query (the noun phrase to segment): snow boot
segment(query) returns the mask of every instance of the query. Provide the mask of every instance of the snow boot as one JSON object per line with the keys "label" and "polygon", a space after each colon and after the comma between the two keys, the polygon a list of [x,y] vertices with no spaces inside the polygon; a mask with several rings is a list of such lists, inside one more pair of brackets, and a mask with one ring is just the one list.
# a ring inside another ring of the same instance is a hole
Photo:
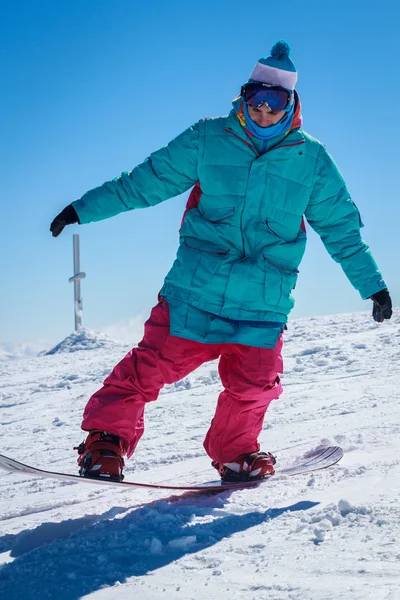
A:
{"label": "snow boot", "polygon": [[237,457],[234,461],[225,463],[212,462],[212,466],[218,470],[222,482],[244,482],[260,480],[267,476],[273,475],[275,471],[274,468],[276,461],[275,457],[270,453],[260,452],[255,452],[250,454],[244,454]]}
{"label": "snow boot", "polygon": [[84,442],[74,449],[78,450],[79,456],[77,462],[80,467],[79,474],[84,477],[106,479],[116,481],[122,481],[124,477],[122,473],[124,465],[123,455],[125,454],[124,445],[123,441],[117,436],[103,431],[91,431]]}

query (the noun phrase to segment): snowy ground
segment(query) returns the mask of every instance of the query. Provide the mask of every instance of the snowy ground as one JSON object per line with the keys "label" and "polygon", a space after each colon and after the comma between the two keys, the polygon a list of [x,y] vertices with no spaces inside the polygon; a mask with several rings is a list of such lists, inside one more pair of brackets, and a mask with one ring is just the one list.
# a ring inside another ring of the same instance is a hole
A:
{"label": "snowy ground", "polygon": [[[347,451],[342,462],[328,470],[293,478],[281,475],[256,488],[203,496],[192,494],[171,495],[158,490],[120,490],[6,474],[0,477],[0,597],[9,599],[109,600],[169,598],[187,600],[225,599],[234,600],[400,600],[400,309],[389,324],[378,325],[365,313],[292,321],[285,343],[285,394],[270,407],[261,439],[262,448],[273,451],[283,463],[322,443],[339,444]],[[76,455],[71,449],[84,438],[78,427],[86,400],[128,348],[100,338],[90,348],[72,352],[71,339],[52,355],[0,362],[0,452],[44,468],[76,472]],[[159,401],[148,406],[146,434],[126,470],[128,480],[189,483],[216,479],[202,448],[202,441],[212,415],[220,387],[216,363],[207,363],[182,382],[164,389]]]}

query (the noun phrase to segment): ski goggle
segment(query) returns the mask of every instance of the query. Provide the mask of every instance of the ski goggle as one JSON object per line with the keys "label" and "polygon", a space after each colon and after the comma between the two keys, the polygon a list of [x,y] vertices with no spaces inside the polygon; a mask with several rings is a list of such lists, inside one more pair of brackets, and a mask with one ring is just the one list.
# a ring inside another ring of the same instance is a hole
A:
{"label": "ski goggle", "polygon": [[264,105],[272,112],[278,112],[284,110],[292,100],[292,96],[289,91],[281,87],[257,82],[251,82],[242,86],[241,95],[244,98],[245,102],[253,108],[257,108]]}

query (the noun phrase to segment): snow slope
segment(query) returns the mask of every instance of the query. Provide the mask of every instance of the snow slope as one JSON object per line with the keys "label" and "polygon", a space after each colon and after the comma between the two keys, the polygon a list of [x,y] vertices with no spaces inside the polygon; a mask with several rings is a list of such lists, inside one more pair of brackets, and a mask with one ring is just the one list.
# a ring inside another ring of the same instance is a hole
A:
{"label": "snow slope", "polygon": [[[203,496],[192,493],[169,495],[159,490],[120,490],[6,474],[0,477],[0,597],[10,599],[108,600],[169,598],[188,600],[219,599],[240,600],[396,600],[400,599],[400,313],[397,309],[391,322],[379,326],[365,313],[291,321],[285,347],[285,394],[269,408],[261,440],[262,448],[273,451],[283,463],[322,443],[340,444],[347,451],[342,462],[328,470],[293,478],[281,475],[256,488]],[[84,438],[78,427],[86,400],[129,347],[92,338],[90,344],[79,342],[82,348],[71,353],[71,338],[52,355],[0,362],[0,452],[45,468],[76,472],[76,455],[71,448]],[[183,381],[164,389],[158,402],[148,405],[146,433],[133,458],[127,464],[126,477],[140,481],[192,483],[216,479],[201,446],[221,387],[215,363],[207,363]]]}

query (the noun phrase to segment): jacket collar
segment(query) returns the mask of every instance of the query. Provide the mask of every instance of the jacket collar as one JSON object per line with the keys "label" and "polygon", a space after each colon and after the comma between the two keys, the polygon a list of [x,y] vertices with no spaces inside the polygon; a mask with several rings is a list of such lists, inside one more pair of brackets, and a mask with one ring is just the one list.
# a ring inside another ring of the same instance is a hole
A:
{"label": "jacket collar", "polygon": [[[240,123],[235,106],[236,99],[234,102],[234,107],[227,116],[225,130],[229,131],[248,145],[251,144],[256,150],[251,141],[251,137],[247,135],[244,127]],[[305,137],[301,128],[292,129],[281,141],[281,136],[277,136],[277,145],[287,146],[304,143]],[[271,138],[271,147],[274,146],[273,142],[274,138]]]}

